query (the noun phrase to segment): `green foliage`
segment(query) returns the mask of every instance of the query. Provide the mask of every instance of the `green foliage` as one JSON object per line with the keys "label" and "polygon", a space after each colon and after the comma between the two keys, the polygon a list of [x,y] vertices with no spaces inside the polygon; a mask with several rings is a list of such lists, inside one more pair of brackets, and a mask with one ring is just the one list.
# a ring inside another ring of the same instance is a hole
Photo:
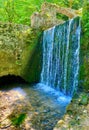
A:
{"label": "green foliage", "polygon": [[[75,9],[77,9],[82,8],[84,1],[85,0],[61,0],[57,3],[60,5],[65,7],[69,7]],[[54,1],[55,1],[56,0],[54,0]],[[57,0],[57,1],[58,1],[59,0]]]}
{"label": "green foliage", "polygon": [[57,13],[56,17],[59,19],[62,19],[66,21],[67,19],[68,21],[68,17],[62,14]]}
{"label": "green foliage", "polygon": [[25,24],[30,25],[30,17],[33,13],[34,12],[40,11],[41,6],[43,2],[47,2],[54,3],[61,6],[67,7],[71,7],[75,9],[77,9],[81,8],[83,4],[83,0],[0,0],[0,21],[5,21],[5,22],[7,21],[17,23]]}
{"label": "green foliage", "polygon": [[87,105],[88,103],[88,95],[86,93],[82,93],[80,96],[79,104],[83,105]]}
{"label": "green foliage", "polygon": [[10,118],[12,119],[10,119],[13,125],[16,126],[20,126],[24,121],[26,117],[26,114],[24,113],[20,114],[19,113],[16,117],[15,115]]}
{"label": "green foliage", "polygon": [[[82,65],[80,69],[81,74],[80,78],[81,78],[83,82],[83,84],[85,91],[88,91],[89,89],[89,70],[88,72],[89,68],[89,1],[86,0],[84,3],[82,15],[82,32],[81,47],[81,54],[83,67]],[[82,78],[81,77],[82,75]]]}
{"label": "green foliage", "polygon": [[83,13],[82,19],[83,27],[84,36],[87,38],[89,37],[89,2],[87,2],[84,4]]}
{"label": "green foliage", "polygon": [[0,12],[1,12],[0,19],[2,21],[7,21],[12,22],[25,24],[29,24],[30,22],[30,16],[31,16],[33,12],[37,10],[37,5],[34,5],[32,0],[28,1],[30,0],[3,0],[5,1],[1,0],[0,5],[1,3]]}
{"label": "green foliage", "polygon": [[[74,9],[78,9],[82,8],[83,4],[84,4],[84,0],[69,0],[70,2],[69,3],[70,7],[72,7]],[[71,1],[72,1],[72,2],[71,3]]]}

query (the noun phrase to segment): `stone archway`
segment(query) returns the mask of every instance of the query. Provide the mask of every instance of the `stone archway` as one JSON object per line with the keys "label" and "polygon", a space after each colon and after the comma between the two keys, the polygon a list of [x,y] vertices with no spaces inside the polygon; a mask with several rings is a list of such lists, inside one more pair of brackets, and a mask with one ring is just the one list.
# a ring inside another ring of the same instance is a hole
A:
{"label": "stone archway", "polygon": [[52,27],[52,26],[63,23],[65,21],[57,19],[56,14],[57,16],[57,12],[58,13],[62,14],[66,16],[70,19],[77,16],[76,12],[77,11],[70,8],[68,8],[60,7],[54,4],[50,3],[49,3],[45,2],[47,3],[42,4],[40,14],[39,12],[35,12],[31,17],[31,27],[36,28],[44,28],[42,29],[47,28]]}

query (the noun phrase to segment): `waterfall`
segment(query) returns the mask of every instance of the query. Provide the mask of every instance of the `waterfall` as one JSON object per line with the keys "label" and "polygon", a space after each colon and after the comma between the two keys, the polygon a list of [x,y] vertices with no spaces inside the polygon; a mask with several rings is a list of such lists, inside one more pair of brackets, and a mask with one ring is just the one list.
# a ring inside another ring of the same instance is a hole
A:
{"label": "waterfall", "polygon": [[78,84],[79,64],[79,59],[80,41],[80,29],[81,31],[80,25],[80,21],[79,17],[72,19],[60,25],[58,25],[45,31],[44,30],[43,37],[43,56],[41,78],[40,83],[55,89],[59,91],[60,91],[66,95],[68,95],[72,96],[74,92],[77,88]]}

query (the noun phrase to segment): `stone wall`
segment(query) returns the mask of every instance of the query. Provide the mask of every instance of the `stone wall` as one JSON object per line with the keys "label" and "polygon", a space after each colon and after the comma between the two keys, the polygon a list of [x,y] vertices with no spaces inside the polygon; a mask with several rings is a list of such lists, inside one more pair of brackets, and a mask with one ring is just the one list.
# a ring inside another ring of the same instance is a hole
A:
{"label": "stone wall", "polygon": [[39,80],[41,67],[41,43],[37,40],[39,40],[40,35],[39,31],[35,30],[33,30],[28,26],[18,25],[7,23],[0,23],[0,77],[2,76],[9,75],[13,75],[22,77],[25,81],[32,82],[37,82]]}
{"label": "stone wall", "polygon": [[64,22],[62,19],[58,19],[57,16],[58,12],[60,14],[62,14],[68,17],[68,18],[72,18],[77,16],[77,11],[70,8],[68,8],[60,7],[54,4],[50,3],[46,3],[48,2],[44,3],[43,3],[41,7],[41,11],[39,12],[35,12],[31,17],[31,27],[36,28],[44,28],[42,29],[47,28],[48,28],[58,24],[60,24]]}

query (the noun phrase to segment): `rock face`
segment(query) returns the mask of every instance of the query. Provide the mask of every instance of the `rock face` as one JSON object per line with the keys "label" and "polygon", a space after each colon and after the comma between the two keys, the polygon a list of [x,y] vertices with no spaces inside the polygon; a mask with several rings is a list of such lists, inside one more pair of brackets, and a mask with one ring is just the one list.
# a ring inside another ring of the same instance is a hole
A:
{"label": "rock face", "polygon": [[30,28],[31,27],[20,25],[4,24],[0,23],[0,77],[2,76],[9,75],[13,75],[22,77],[25,81],[32,82],[37,82],[39,79],[41,67],[41,60],[40,62],[41,56],[41,45],[39,41],[38,42],[39,36],[39,35],[38,31],[35,31]]}
{"label": "rock face", "polygon": [[44,3],[41,8],[41,9],[40,13],[36,12],[31,16],[31,27],[36,28],[40,28],[38,27],[43,28],[52,27],[52,26],[65,22],[62,20],[57,19],[57,14],[59,13],[60,15],[60,13],[68,17],[68,18],[72,18],[76,16],[77,16],[76,11],[70,8],[68,8],[60,7],[54,4],[48,3]]}

